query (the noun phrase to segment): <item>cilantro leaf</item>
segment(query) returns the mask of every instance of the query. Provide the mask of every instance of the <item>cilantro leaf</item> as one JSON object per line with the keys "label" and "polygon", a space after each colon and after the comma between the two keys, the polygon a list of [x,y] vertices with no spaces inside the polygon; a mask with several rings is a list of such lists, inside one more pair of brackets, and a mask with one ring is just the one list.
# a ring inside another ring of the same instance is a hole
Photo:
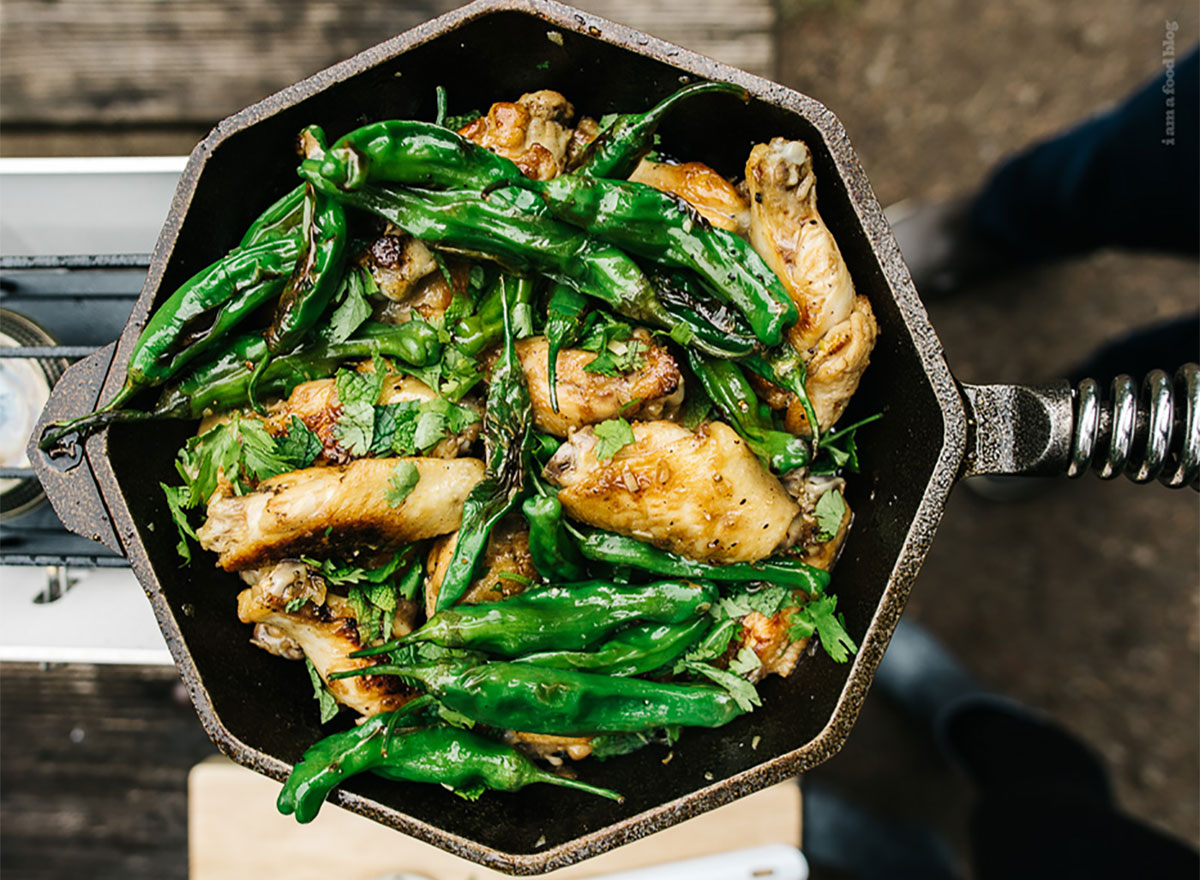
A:
{"label": "cilantro leaf", "polygon": [[310,601],[311,597],[309,596],[302,596],[290,600],[285,603],[285,611],[288,613],[293,613],[297,611]]}
{"label": "cilantro leaf", "polygon": [[680,323],[675,325],[671,330],[669,334],[670,339],[679,345],[685,347],[690,344],[694,337],[695,333],[688,325]]}
{"label": "cilantro leaf", "polygon": [[313,696],[318,702],[321,724],[327,723],[338,714],[339,707],[335,699],[321,678],[312,662],[306,656],[305,663],[313,688]]}
{"label": "cilantro leaf", "polygon": [[388,487],[385,491],[385,497],[390,507],[395,508],[399,507],[413,490],[419,481],[420,475],[414,464],[409,461],[401,461],[394,468],[389,478]]}
{"label": "cilantro leaf", "polygon": [[188,538],[198,541],[195,531],[189,522],[184,507],[184,500],[183,496],[186,491],[185,487],[172,487],[160,482],[160,486],[165,496],[172,520],[176,526],[179,534],[179,540],[176,546],[176,550],[182,558],[181,566],[186,565],[192,560]]}
{"label": "cilantro leaf", "polygon": [[679,674],[683,672],[688,662],[702,662],[712,660],[724,655],[733,636],[739,628],[738,622],[733,619],[724,619],[715,626],[694,649],[690,651],[674,666],[674,673]]}
{"label": "cilantro leaf", "polygon": [[347,601],[353,611],[360,638],[365,642],[373,641],[380,630],[383,622],[383,616],[379,608],[372,603],[363,587],[353,585],[347,592]]}
{"label": "cilantro leaf", "polygon": [[402,578],[397,582],[395,590],[397,595],[407,601],[415,601],[418,592],[422,586],[424,570],[422,564],[418,562],[410,566]]}
{"label": "cilantro leaf", "polygon": [[292,415],[288,430],[283,436],[275,438],[277,451],[281,459],[286,460],[295,470],[309,467],[322,450],[323,445],[319,437],[297,416]]}
{"label": "cilantro leaf", "polygon": [[742,710],[748,712],[761,705],[761,700],[754,685],[738,675],[703,662],[685,661],[684,666],[686,670],[708,678],[727,691]]}
{"label": "cilantro leaf", "polygon": [[464,114],[446,116],[442,123],[445,127],[457,132],[478,119],[483,115],[479,110],[472,110]]}
{"label": "cilantro leaf", "polygon": [[382,364],[376,363],[376,369],[370,373],[344,369],[338,371],[335,378],[339,401],[342,411],[334,428],[334,435],[352,456],[366,455],[373,443],[375,416],[374,406],[379,396],[385,376]]}
{"label": "cilantro leaf", "polygon": [[835,536],[840,528],[846,512],[846,506],[840,490],[830,489],[821,496],[815,507],[815,515],[817,520],[819,532],[816,540],[823,541],[829,541]]}
{"label": "cilantro leaf", "polygon": [[584,366],[584,371],[614,377],[618,377],[640,369],[645,365],[646,359],[645,352],[648,348],[642,340],[631,339],[626,342],[613,342],[593,360]]}
{"label": "cilantro leaf", "polygon": [[613,458],[617,452],[626,446],[635,443],[635,438],[631,426],[623,417],[604,421],[596,425],[593,429],[595,435],[599,440],[596,453],[597,459],[604,460]]}
{"label": "cilantro leaf", "polygon": [[579,347],[585,351],[601,352],[607,350],[613,342],[620,342],[630,339],[633,333],[632,327],[627,323],[618,321],[602,311],[593,311],[588,313],[580,337]]}
{"label": "cilantro leaf", "polygon": [[857,652],[857,646],[845,630],[844,617],[835,613],[836,597],[828,594],[805,604],[792,615],[789,637],[794,641],[811,636],[814,632],[818,635],[823,648],[835,662],[841,663],[846,661],[850,654]]}
{"label": "cilantro leaf", "polygon": [[425,409],[419,413],[413,437],[413,445],[420,450],[432,449],[446,435],[447,419],[444,413],[435,409]]}
{"label": "cilantro leaf", "polygon": [[714,405],[701,383],[693,382],[688,385],[681,421],[684,427],[694,431],[707,418]]}
{"label": "cilantro leaf", "polygon": [[331,344],[345,341],[370,317],[372,309],[366,297],[366,286],[362,277],[366,270],[352,270],[347,273],[337,294],[334,307],[323,334]]}
{"label": "cilantro leaf", "polygon": [[781,586],[768,586],[754,591],[746,590],[721,599],[719,604],[722,612],[731,618],[740,619],[753,612],[757,612],[766,617],[771,617],[781,609],[792,593],[788,588]]}
{"label": "cilantro leaf", "polygon": [[731,661],[728,667],[729,671],[744,677],[761,668],[762,662],[757,653],[750,646],[743,646],[736,657]]}

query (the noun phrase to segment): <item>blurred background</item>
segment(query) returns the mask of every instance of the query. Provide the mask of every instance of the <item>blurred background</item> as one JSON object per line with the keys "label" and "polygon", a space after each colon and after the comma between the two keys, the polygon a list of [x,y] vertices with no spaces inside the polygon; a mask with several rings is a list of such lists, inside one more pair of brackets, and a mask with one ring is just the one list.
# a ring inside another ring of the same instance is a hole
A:
{"label": "blurred background", "polygon": [[[957,488],[905,614],[932,630],[987,686],[1043,710],[1095,747],[1108,762],[1124,810],[1195,845],[1200,842],[1200,514],[1196,494],[1088,477],[1024,502],[996,505]],[[968,193],[1004,155],[1106,106],[1161,71],[1165,22],[1175,21],[1179,55],[1195,44],[1200,27],[1197,4],[1124,0],[669,0],[587,0],[582,7],[797,88],[826,104],[843,121],[882,205],[908,197],[943,198]],[[195,4],[173,0],[5,0],[0,6],[0,157],[184,155],[222,116],[458,4],[444,0],[263,3],[239,0]],[[186,877],[186,773],[213,750],[189,706],[179,701],[173,668],[158,666],[37,665],[11,662],[0,665],[0,868],[6,876]],[[1198,305],[1196,261],[1152,255],[1106,252],[989,284],[928,306],[956,376],[966,382],[1027,382],[1053,379],[1121,329],[1184,313]],[[944,835],[962,859],[969,788],[887,704],[873,698],[843,752],[812,776],[882,816],[925,822]]]}

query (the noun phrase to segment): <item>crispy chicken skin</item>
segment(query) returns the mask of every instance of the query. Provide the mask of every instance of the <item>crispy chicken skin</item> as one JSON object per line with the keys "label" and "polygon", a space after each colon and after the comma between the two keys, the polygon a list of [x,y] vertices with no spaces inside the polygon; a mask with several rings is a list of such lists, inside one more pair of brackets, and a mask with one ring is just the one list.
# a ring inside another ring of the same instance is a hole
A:
{"label": "crispy chicken skin", "polygon": [[256,624],[255,633],[265,632],[291,646],[297,647],[310,661],[336,700],[365,716],[397,709],[416,695],[414,691],[406,687],[395,676],[364,676],[330,681],[330,673],[372,665],[372,658],[351,659],[348,655],[363,646],[353,614],[345,600],[331,594],[323,605],[306,605],[291,614],[284,609],[279,597],[271,592],[264,579],[238,595],[238,617],[244,623]]}
{"label": "crispy chicken skin", "polygon": [[[806,386],[823,430],[835,424],[858,384],[877,336],[877,326],[868,301],[855,293],[853,282],[833,235],[819,215],[811,151],[803,142],[775,138],[769,143],[754,146],[746,165],[746,182],[750,195],[750,243],[780,278],[798,308],[799,319],[788,332],[788,339],[810,365]],[[799,405],[789,417],[789,428],[797,432],[807,430]]]}
{"label": "crispy chicken skin", "polygon": [[[524,519],[519,514],[510,514],[499,521],[488,538],[478,575],[460,601],[465,604],[498,601],[521,592],[526,588],[523,578],[536,583],[540,579],[529,549],[529,531]],[[429,552],[426,565],[427,574],[425,587],[426,615],[433,616],[442,580],[452,557],[458,533],[454,532],[435,540]],[[515,580],[505,574],[518,576]]]}
{"label": "crispy chicken skin", "polygon": [[[458,528],[466,495],[483,477],[484,463],[474,458],[442,459],[417,457],[405,459],[360,459],[339,467],[313,467],[276,476],[261,483],[255,491],[237,497],[226,484],[221,485],[208,503],[207,520],[197,532],[202,548],[218,553],[218,565],[229,572],[260,567],[269,562],[306,555],[321,557],[333,553],[347,559],[358,553],[383,551],[408,543],[445,534]],[[420,479],[409,495],[395,508],[386,499],[390,477],[399,461],[409,461],[417,470]]]}
{"label": "crispy chicken skin", "polygon": [[629,179],[681,197],[688,202],[713,225],[742,236],[747,236],[750,219],[749,204],[728,181],[709,166],[699,162],[671,164],[642,160]]}
{"label": "crispy chicken skin", "polygon": [[550,403],[548,373],[548,343],[544,337],[532,337],[516,342],[516,351],[529,386],[535,427],[540,431],[564,438],[571,430],[621,415],[628,419],[637,417],[654,419],[673,416],[683,403],[684,383],[678,366],[668,350],[654,343],[648,331],[637,329],[633,336],[644,346],[645,362],[641,368],[623,376],[613,377],[585,371],[585,367],[598,357],[596,353],[575,349],[562,350],[558,353],[556,382],[559,408],[556,413]]}
{"label": "crispy chicken skin", "polygon": [[400,302],[408,298],[421,280],[437,271],[438,265],[433,254],[424,243],[390,224],[386,232],[367,247],[360,259],[361,264],[367,268],[382,295],[391,301]]}
{"label": "crispy chicken skin", "polygon": [[[264,423],[267,431],[276,436],[286,433],[294,415],[319,437],[323,447],[318,463],[344,463],[351,457],[337,440],[335,427],[341,411],[335,379],[322,379],[303,383],[295,387],[287,400],[272,406]],[[392,374],[385,378],[377,404],[384,404],[408,401],[429,401],[436,397],[435,392],[416,378]],[[479,435],[482,423],[477,421],[460,433],[442,441],[429,452],[429,456],[435,458],[454,458],[466,451]]]}
{"label": "crispy chicken skin", "polygon": [[695,559],[718,562],[758,561],[792,544],[799,528],[799,508],[772,474],[765,470],[732,429],[721,422],[709,422],[694,433],[670,421],[634,423],[635,443],[621,449],[611,460],[601,461],[596,458],[596,437],[590,427],[574,432],[545,467],[544,476],[561,489],[558,497],[570,517],[597,527],[642,539],[668,550]]}
{"label": "crispy chicken skin", "polygon": [[788,635],[794,608],[790,607],[781,610],[769,618],[758,612],[752,612],[740,620],[742,628],[739,640],[742,646],[749,646],[758,656],[762,665],[747,677],[755,683],[773,672],[785,678],[793,671],[799,659],[810,643],[809,636],[792,642]]}
{"label": "crispy chicken skin", "polygon": [[524,94],[515,102],[498,102],[492,105],[487,114],[460,130],[460,134],[486,148],[515,162],[527,177],[538,180],[549,180],[563,171],[573,134],[569,124],[574,115],[574,107],[559,93],[550,89]]}

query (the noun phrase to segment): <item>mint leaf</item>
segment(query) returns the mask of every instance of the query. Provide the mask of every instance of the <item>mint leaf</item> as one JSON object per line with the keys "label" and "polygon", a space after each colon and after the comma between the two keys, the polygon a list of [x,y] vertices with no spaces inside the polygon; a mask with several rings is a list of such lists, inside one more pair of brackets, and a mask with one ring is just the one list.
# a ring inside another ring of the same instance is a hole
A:
{"label": "mint leaf", "polygon": [[347,593],[347,601],[354,613],[357,628],[361,639],[365,642],[374,641],[375,635],[380,631],[383,616],[379,608],[370,601],[364,588],[357,586],[352,586]]}
{"label": "mint leaf", "polygon": [[423,410],[418,416],[412,442],[418,450],[425,451],[431,449],[439,443],[446,434],[447,420],[445,414],[434,409]]}
{"label": "mint leaf", "polygon": [[390,507],[395,508],[399,507],[413,490],[419,481],[420,475],[414,464],[409,461],[401,461],[395,467],[389,477],[388,487],[385,491],[385,497]]}
{"label": "mint leaf", "polygon": [[170,487],[164,483],[159,484],[164,493],[172,520],[176,526],[179,534],[179,541],[175,547],[182,559],[181,567],[191,562],[191,555],[188,538],[198,541],[197,535],[188,520],[184,506],[186,487]]}
{"label": "mint leaf", "polygon": [[421,588],[423,580],[424,569],[420,561],[410,566],[404,575],[396,584],[396,594],[407,601],[415,601],[418,592]]}
{"label": "mint leaf", "polygon": [[328,319],[328,323],[324,335],[332,345],[345,341],[370,317],[372,310],[366,296],[365,286],[362,276],[367,270],[351,270],[346,275],[336,296],[334,308]]}
{"label": "mint leaf", "polygon": [[306,657],[305,662],[313,688],[313,696],[318,701],[320,716],[320,723],[324,724],[333,719],[338,714],[339,708],[336,700],[326,686],[312,662]]}
{"label": "mint leaf", "polygon": [[839,614],[835,614],[836,596],[827,595],[805,604],[792,616],[789,637],[794,641],[811,636],[814,632],[818,635],[823,648],[835,662],[841,663],[846,661],[850,654],[857,652],[857,646],[845,630],[844,617]]}
{"label": "mint leaf", "polygon": [[290,464],[292,470],[308,468],[323,449],[323,445],[318,435],[311,431],[303,421],[293,414],[287,432],[275,440],[279,456]]}
{"label": "mint leaf", "polygon": [[846,513],[846,506],[841,491],[832,489],[825,492],[818,501],[815,507],[815,513],[819,531],[817,537],[817,541],[829,541],[837,534]]}
{"label": "mint leaf", "polygon": [[687,386],[687,391],[681,418],[682,426],[694,431],[701,423],[705,421],[712,410],[714,405],[701,383],[693,382]]}
{"label": "mint leaf", "polygon": [[599,440],[596,450],[597,459],[604,460],[613,458],[616,453],[626,446],[635,443],[635,438],[631,426],[624,418],[617,417],[597,424],[593,429],[595,435]]}

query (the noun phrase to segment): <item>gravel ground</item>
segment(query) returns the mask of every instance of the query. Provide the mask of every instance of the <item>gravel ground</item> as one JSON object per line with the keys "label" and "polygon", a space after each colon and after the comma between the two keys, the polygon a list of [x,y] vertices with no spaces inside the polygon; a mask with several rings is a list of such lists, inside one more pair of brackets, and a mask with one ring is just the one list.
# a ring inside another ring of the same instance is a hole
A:
{"label": "gravel ground", "polygon": [[[907,612],[946,642],[986,685],[1045,711],[1099,750],[1111,769],[1120,802],[1127,812],[1194,843],[1200,842],[1198,621],[1200,508],[1196,494],[1084,478],[1024,503],[997,506],[956,490]],[[998,158],[1106,106],[1160,71],[1165,22],[1178,21],[1177,53],[1195,44],[1199,23],[1195,4],[1092,2],[1004,2],[885,0],[784,0],[779,41],[780,79],[822,101],[840,116],[884,205],[904,197],[943,198],[970,192]],[[1055,378],[1101,342],[1127,328],[1197,308],[1199,284],[1194,260],[1106,252],[1029,275],[999,280],[929,308],[955,373],[966,382],[1038,381]],[[970,793],[962,781],[877,698],[870,700],[845,752],[815,775],[883,814],[930,822],[961,848]]]}

